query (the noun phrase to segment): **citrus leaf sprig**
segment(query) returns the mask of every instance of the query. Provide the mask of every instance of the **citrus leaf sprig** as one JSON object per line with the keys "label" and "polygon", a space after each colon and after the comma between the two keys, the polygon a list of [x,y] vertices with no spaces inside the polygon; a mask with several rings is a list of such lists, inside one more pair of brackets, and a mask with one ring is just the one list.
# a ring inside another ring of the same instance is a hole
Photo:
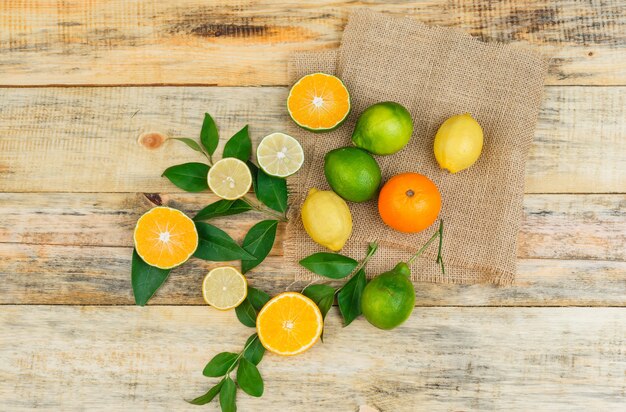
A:
{"label": "citrus leaf sprig", "polygon": [[[236,411],[236,391],[238,387],[251,396],[260,397],[264,391],[264,383],[257,366],[263,358],[265,350],[256,333],[249,337],[240,353],[224,352],[218,353],[208,362],[203,371],[203,375],[207,377],[222,377],[219,381],[204,394],[188,402],[195,405],[204,405],[210,402],[219,395],[219,402],[222,411]],[[236,382],[230,375],[237,367]]]}
{"label": "citrus leaf sprig", "polygon": [[[223,412],[230,411],[236,411],[236,392],[237,386],[250,396],[261,397],[264,390],[264,383],[257,366],[261,361],[265,353],[265,349],[256,332],[247,339],[242,351],[238,353],[228,352],[222,352],[214,356],[204,368],[203,375],[209,377],[223,377],[204,394],[188,402],[195,405],[204,405],[210,402],[219,394],[220,407]],[[241,323],[249,327],[256,327],[256,320],[257,312],[269,301],[270,297],[266,292],[249,286],[247,298],[236,309],[236,314]],[[237,368],[236,381],[231,378],[229,374]]]}
{"label": "citrus leaf sprig", "polygon": [[[319,252],[302,259],[299,263],[314,273],[332,279],[348,279],[342,286],[336,289],[328,285],[320,284],[308,286],[302,292],[317,304],[324,318],[330,309],[336,296],[340,312],[344,322],[344,327],[348,325],[361,314],[361,298],[367,282],[365,266],[377,249],[377,243],[370,243],[367,255],[360,263],[349,257],[336,253]],[[443,274],[445,275],[445,269],[442,256],[443,234],[443,220],[440,220],[439,228],[431,237],[407,262],[410,266],[425,250],[428,246],[438,238],[439,240],[437,262],[440,266]]]}
{"label": "citrus leaf sprig", "polygon": [[336,296],[345,327],[361,314],[361,296],[366,284],[365,266],[376,252],[379,245],[374,241],[368,245],[367,255],[359,262],[346,256],[335,253],[319,252],[302,259],[299,263],[306,268],[317,274],[333,279],[349,279],[341,286],[337,288],[325,284],[310,285],[301,292],[314,301],[318,306],[324,319],[332,306]]}
{"label": "citrus leaf sprig", "polygon": [[[288,190],[285,179],[268,175],[251,162],[252,144],[249,134],[249,128],[247,124],[227,141],[223,150],[223,157],[234,157],[246,163],[251,171],[255,196],[248,194],[241,199],[233,200],[221,199],[206,206],[193,217],[199,236],[199,243],[193,257],[211,261],[222,261],[241,260],[242,273],[245,273],[259,265],[269,254],[275,242],[278,223],[287,221]],[[171,183],[188,192],[202,192],[208,190],[207,175],[213,164],[213,157],[219,144],[219,133],[216,123],[210,115],[206,112],[198,141],[190,138],[170,138],[170,140],[180,141],[193,150],[206,156],[207,162],[189,162],[168,167],[163,174]],[[163,270],[146,264],[134,251],[131,268],[131,281],[136,304],[144,306],[169,276],[170,270]],[[244,213],[254,209],[272,218],[259,222],[250,228],[240,246],[229,234],[215,226],[204,222],[216,218]],[[242,319],[246,318],[243,309],[252,307],[244,303],[241,313]],[[253,306],[254,319],[257,315]]]}

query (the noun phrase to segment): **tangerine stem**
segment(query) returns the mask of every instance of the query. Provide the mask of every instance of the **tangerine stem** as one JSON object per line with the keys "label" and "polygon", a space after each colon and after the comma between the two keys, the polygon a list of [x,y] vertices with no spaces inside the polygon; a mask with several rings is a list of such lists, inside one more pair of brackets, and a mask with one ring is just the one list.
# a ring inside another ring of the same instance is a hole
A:
{"label": "tangerine stem", "polygon": [[443,220],[440,220],[439,233],[439,245],[438,250],[437,263],[440,263],[443,276],[444,274],[445,276],[445,269],[443,261],[441,252],[442,252],[443,229]]}
{"label": "tangerine stem", "polygon": [[[440,220],[440,224],[439,228],[423,246],[408,260],[407,264],[410,265],[421,255],[424,251],[439,235],[440,239],[442,235],[442,230],[443,220]],[[441,246],[441,239],[440,240],[440,248]],[[439,257],[437,261],[438,263],[439,261]]]}
{"label": "tangerine stem", "polygon": [[245,352],[252,343],[258,339],[258,334],[257,334],[254,339],[251,340],[244,348],[239,354],[235,361],[229,368],[224,375],[225,376],[229,376],[229,374],[234,368],[238,363],[241,358]]}

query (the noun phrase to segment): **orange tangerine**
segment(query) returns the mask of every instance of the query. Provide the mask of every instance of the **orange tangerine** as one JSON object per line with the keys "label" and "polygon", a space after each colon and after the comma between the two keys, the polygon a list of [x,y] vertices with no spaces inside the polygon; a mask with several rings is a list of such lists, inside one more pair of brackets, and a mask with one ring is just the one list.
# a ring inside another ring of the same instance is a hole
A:
{"label": "orange tangerine", "polygon": [[409,172],[396,175],[387,181],[379,193],[378,204],[379,213],[384,223],[398,231],[406,233],[413,233],[421,231],[432,225],[436,220],[441,209],[441,196],[436,184],[424,175]]}
{"label": "orange tangerine", "polygon": [[137,254],[148,264],[163,269],[173,268],[185,262],[195,251],[198,245],[198,234],[194,222],[181,211],[168,207],[160,206],[150,210],[140,217],[134,231],[134,241]]}
{"label": "orange tangerine", "polygon": [[323,329],[323,318],[319,308],[311,299],[298,292],[286,292],[280,294],[268,301],[258,314],[256,323],[258,336],[261,342],[266,349],[279,355],[288,356],[300,354],[314,345],[320,337]]}
{"label": "orange tangerine", "polygon": [[314,73],[305,76],[298,80],[291,89],[287,101],[288,111],[293,121],[301,127],[310,131],[317,132],[329,131],[341,125],[347,117],[351,109],[349,92],[341,80],[334,76],[323,73]]}

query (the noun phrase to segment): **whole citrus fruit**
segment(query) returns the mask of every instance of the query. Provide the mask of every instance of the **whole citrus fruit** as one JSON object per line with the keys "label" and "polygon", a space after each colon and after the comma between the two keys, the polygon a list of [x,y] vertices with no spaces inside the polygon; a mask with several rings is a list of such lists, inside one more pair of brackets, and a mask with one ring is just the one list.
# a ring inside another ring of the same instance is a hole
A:
{"label": "whole citrus fruit", "polygon": [[383,187],[380,192],[378,202],[379,213],[384,223],[396,230],[407,233],[414,233],[426,229],[436,220],[441,208],[441,197],[438,189],[434,183],[425,176],[417,173],[403,173],[392,177]]}
{"label": "whole citrus fruit", "polygon": [[371,324],[381,329],[392,329],[398,326],[408,319],[413,310],[415,301],[415,292],[414,287],[410,279],[410,269],[406,263],[401,262],[393,269],[377,276],[370,281],[365,288],[362,295],[361,309],[364,316]]}
{"label": "whole citrus fruit", "polygon": [[301,216],[304,228],[310,237],[317,243],[333,251],[339,251],[345,244],[352,232],[352,219],[350,211],[345,201],[332,191],[321,191],[315,188],[311,188],[303,204],[301,211]]}
{"label": "whole citrus fruit", "polygon": [[413,123],[410,114],[406,108],[399,104],[394,102],[380,102],[369,107],[359,116],[352,136],[352,140],[355,145],[377,155],[387,155],[395,153],[402,149],[410,140],[413,130]]}
{"label": "whole citrus fruit", "polygon": [[483,142],[483,131],[480,124],[467,113],[466,114],[453,116],[446,120],[439,128],[434,141],[434,151],[435,157],[441,168],[446,169],[452,173],[456,173],[473,165],[477,160],[482,152]]}
{"label": "whole citrus fruit", "polygon": [[369,200],[375,196],[381,182],[381,173],[379,165],[373,157],[368,153],[361,149],[353,147],[345,147],[330,151],[326,155],[324,161],[324,172],[327,180],[333,191],[346,200],[354,202],[361,202]]}

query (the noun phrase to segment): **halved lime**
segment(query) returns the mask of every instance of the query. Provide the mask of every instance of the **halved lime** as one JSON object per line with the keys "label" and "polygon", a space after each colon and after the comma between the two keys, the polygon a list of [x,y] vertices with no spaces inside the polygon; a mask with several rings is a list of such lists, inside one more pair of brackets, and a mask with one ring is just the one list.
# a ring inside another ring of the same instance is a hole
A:
{"label": "halved lime", "polygon": [[287,177],[297,172],[303,164],[304,160],[304,153],[300,144],[295,138],[283,133],[273,133],[262,139],[257,149],[257,160],[259,167],[269,175],[280,177]]}
{"label": "halved lime", "polygon": [[244,162],[235,158],[224,158],[215,163],[209,170],[207,178],[209,188],[218,196],[224,199],[231,200],[237,199],[243,197],[250,189],[252,182],[252,178],[250,170]]}
{"label": "halved lime", "polygon": [[205,302],[219,310],[225,310],[234,308],[243,302],[247,296],[247,280],[236,268],[229,266],[214,268],[208,273],[204,279],[202,286],[202,291]]}

